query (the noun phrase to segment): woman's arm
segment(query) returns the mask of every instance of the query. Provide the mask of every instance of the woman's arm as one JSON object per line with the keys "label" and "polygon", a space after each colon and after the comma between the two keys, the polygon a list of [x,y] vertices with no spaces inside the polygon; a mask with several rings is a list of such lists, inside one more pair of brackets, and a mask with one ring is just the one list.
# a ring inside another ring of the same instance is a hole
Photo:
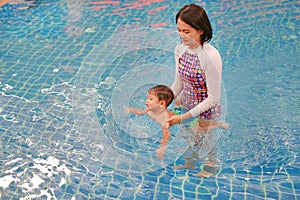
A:
{"label": "woman's arm", "polygon": [[175,77],[173,83],[171,87],[172,92],[173,91],[175,98],[179,95],[183,88],[183,80],[178,73],[179,63],[180,49],[180,45],[176,46],[174,53],[176,67],[175,72]]}
{"label": "woman's arm", "polygon": [[173,91],[175,99],[178,95],[179,95],[183,88],[183,80],[178,73],[178,69],[176,66],[176,72],[174,81],[171,87],[172,92]]}
{"label": "woman's arm", "polygon": [[204,70],[205,70],[206,82],[208,97],[203,101],[189,111],[190,112],[192,117],[195,117],[208,110],[211,108],[216,106],[220,104],[221,89],[222,79],[222,64],[221,57],[218,51],[212,46],[208,44],[207,45],[207,46],[203,48],[200,59],[205,61]]}

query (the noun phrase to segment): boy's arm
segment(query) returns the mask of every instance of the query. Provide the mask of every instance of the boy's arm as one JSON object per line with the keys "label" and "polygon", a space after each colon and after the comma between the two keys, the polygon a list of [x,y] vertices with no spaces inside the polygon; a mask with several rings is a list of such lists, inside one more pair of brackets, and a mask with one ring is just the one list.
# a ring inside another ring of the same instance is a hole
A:
{"label": "boy's arm", "polygon": [[137,115],[143,115],[147,113],[147,111],[145,110],[135,108],[129,107],[124,108],[129,112],[133,113]]}
{"label": "boy's arm", "polygon": [[163,126],[162,129],[163,134],[160,144],[159,149],[158,147],[156,155],[157,157],[158,158],[162,160],[163,159],[165,154],[165,150],[170,139],[170,132],[167,126]]}
{"label": "boy's arm", "polygon": [[170,139],[170,132],[168,128],[169,127],[163,126],[165,127],[162,127],[163,136],[160,143],[160,147],[166,147]]}

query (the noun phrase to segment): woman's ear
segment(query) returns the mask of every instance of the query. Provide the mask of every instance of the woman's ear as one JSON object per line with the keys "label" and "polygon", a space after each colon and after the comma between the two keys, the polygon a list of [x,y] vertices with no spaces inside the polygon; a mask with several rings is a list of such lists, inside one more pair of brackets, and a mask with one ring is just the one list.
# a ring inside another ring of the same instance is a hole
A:
{"label": "woman's ear", "polygon": [[198,30],[199,35],[201,36],[204,32],[203,30]]}

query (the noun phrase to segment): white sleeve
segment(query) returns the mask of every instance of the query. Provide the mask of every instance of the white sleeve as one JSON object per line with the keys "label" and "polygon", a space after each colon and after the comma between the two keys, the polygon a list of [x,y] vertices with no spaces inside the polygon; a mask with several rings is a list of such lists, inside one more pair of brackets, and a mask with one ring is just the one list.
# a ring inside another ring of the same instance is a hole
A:
{"label": "white sleeve", "polygon": [[215,106],[219,105],[220,103],[221,90],[222,78],[222,64],[221,57],[219,53],[214,47],[210,46],[210,48],[203,48],[203,50],[201,53],[201,58],[205,60],[204,65],[204,69],[206,78],[206,82],[208,97],[203,101],[197,105],[197,106],[190,110],[191,116],[195,117]]}
{"label": "white sleeve", "polygon": [[178,72],[179,64],[179,53],[180,55],[179,50],[179,46],[180,45],[176,46],[174,54],[175,56],[175,61],[176,65],[175,76],[174,81],[171,87],[172,92],[173,91],[175,98],[179,95],[183,88],[183,78],[181,77],[180,76]]}

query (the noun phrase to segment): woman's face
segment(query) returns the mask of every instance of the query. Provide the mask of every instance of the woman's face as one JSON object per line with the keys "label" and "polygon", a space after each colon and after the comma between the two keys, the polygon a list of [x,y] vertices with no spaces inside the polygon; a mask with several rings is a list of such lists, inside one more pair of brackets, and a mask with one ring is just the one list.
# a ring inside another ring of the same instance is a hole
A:
{"label": "woman's face", "polygon": [[177,27],[178,33],[180,37],[183,44],[191,48],[192,49],[196,48],[201,44],[200,41],[201,36],[203,33],[203,31],[198,30],[192,27],[183,21],[179,18],[178,17],[177,23]]}

